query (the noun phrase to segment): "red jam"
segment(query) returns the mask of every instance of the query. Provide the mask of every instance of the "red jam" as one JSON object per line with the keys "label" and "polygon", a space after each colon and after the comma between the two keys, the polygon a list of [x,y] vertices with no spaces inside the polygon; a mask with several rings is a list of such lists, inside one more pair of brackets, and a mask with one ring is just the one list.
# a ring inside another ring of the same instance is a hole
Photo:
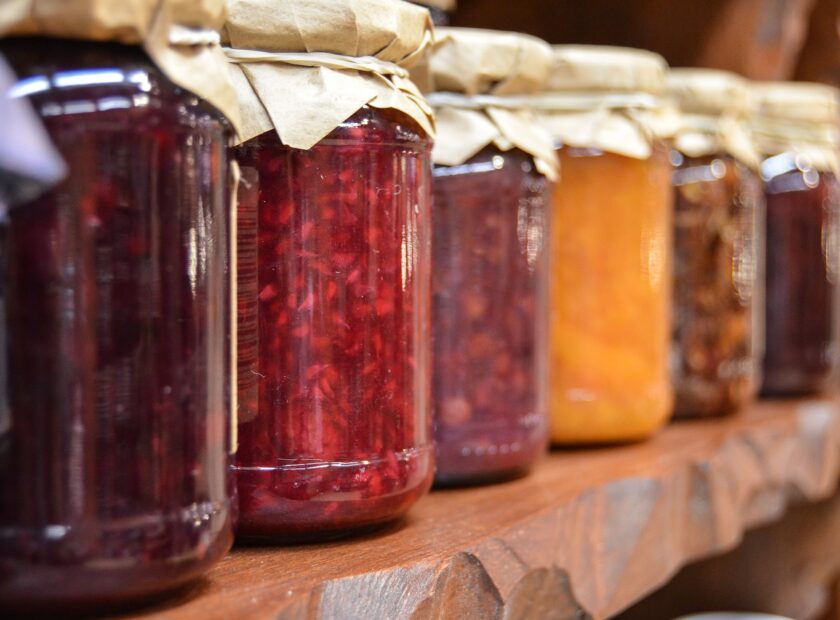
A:
{"label": "red jam", "polygon": [[2,229],[2,368],[8,383],[0,410],[0,607],[30,611],[41,608],[101,610],[156,595],[195,580],[225,554],[233,541],[227,463],[230,424],[229,389],[228,189],[227,124],[216,110],[170,83],[137,48],[111,44],[29,39],[3,41],[0,46],[21,79],[17,90],[28,94],[70,170],[67,179],[42,197],[12,209]]}
{"label": "red jam", "polygon": [[548,208],[549,182],[535,170],[530,156],[520,151],[501,152],[489,146],[462,166],[434,168],[433,300],[434,340],[433,403],[437,460],[436,481],[440,484],[461,484],[488,481],[525,473],[546,448],[548,437],[546,389],[548,305]]}
{"label": "red jam", "polygon": [[[840,354],[837,329],[838,313],[838,237],[840,221],[840,184],[833,174],[795,166],[792,155],[784,154],[766,161],[763,166],[763,172],[781,167],[782,171],[776,174],[764,174],[767,208],[766,345],[763,392],[769,395],[797,395],[812,394],[828,388],[836,376]],[[785,157],[791,160],[786,167]]]}
{"label": "red jam", "polygon": [[294,540],[335,535],[388,521],[402,515],[429,487],[433,468],[429,406],[430,141],[399,113],[365,107],[311,149],[299,150],[283,146],[273,131],[250,140],[236,150],[241,170],[239,247],[240,332],[239,447],[235,466],[241,508],[238,536]]}

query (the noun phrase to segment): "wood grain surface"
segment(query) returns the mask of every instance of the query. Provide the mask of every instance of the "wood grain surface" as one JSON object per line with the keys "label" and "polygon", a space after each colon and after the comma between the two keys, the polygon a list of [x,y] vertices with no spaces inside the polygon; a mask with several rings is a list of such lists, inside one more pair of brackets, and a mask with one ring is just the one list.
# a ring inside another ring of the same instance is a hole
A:
{"label": "wood grain surface", "polygon": [[743,542],[731,552],[687,566],[666,586],[618,616],[617,620],[645,620],[674,618],[691,613],[725,610],[769,613],[802,620],[840,620],[840,609],[835,592],[840,566],[840,494],[836,494],[832,499],[814,504],[798,504],[780,521],[748,532]]}
{"label": "wood grain surface", "polygon": [[840,469],[840,406],[833,400],[760,403],[738,417],[674,424],[649,442],[623,446],[556,452],[544,459],[531,476],[507,483],[470,489],[437,491],[421,501],[406,520],[375,533],[351,540],[309,546],[236,549],[198,586],[170,603],[128,617],[174,620],[271,619],[485,619],[564,619],[603,618],[617,613],[667,581],[685,563],[734,548],[746,529],[780,519],[790,502],[815,502],[833,495]]}

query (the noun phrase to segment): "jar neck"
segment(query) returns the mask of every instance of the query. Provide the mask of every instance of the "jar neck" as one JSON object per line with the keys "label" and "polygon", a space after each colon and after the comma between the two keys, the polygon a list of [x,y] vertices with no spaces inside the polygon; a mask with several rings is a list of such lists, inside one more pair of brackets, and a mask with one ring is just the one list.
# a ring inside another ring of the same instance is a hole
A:
{"label": "jar neck", "polygon": [[140,45],[127,45],[119,43],[45,37],[11,37],[0,41],[0,51],[6,58],[19,78],[41,73],[51,74],[60,71],[82,69],[101,69],[109,66],[122,68],[133,67],[152,73],[161,74]]}

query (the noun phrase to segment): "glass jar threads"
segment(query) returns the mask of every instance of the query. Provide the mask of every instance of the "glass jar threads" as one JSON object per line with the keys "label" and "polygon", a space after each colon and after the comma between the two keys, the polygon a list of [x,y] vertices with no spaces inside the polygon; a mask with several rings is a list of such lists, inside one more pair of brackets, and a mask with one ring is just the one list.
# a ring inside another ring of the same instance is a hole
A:
{"label": "glass jar threads", "polygon": [[[430,376],[429,284],[430,270],[431,145],[429,111],[408,79],[393,84],[391,76],[406,72],[398,63],[418,53],[428,39],[428,13],[419,7],[390,0],[373,0],[378,17],[368,25],[349,0],[296,1],[295,12],[277,11],[275,1],[248,0],[229,16],[230,57],[252,81],[239,90],[240,98],[253,98],[276,120],[258,128],[234,150],[241,168],[239,248],[240,317],[254,317],[240,322],[239,446],[235,469],[240,501],[238,536],[296,541],[333,536],[386,522],[402,515],[430,487],[433,464],[429,402]],[[299,52],[321,50],[322,41],[332,41],[330,51],[352,65],[358,56],[377,56],[353,69],[324,68],[314,56],[310,65],[287,65],[284,52],[303,44]],[[303,32],[295,24],[339,4],[343,17]],[[400,41],[383,52],[377,34],[384,30]],[[258,38],[265,61],[251,62],[249,49]],[[338,101],[357,101],[348,117],[333,105]],[[388,30],[396,23],[406,24],[408,34]],[[279,88],[289,93],[282,102],[272,97]],[[310,115],[318,111],[310,125],[294,114]]]}
{"label": "glass jar threads", "polygon": [[767,256],[766,275],[766,346],[762,392],[773,395],[813,394],[827,388],[836,377],[839,356],[838,343],[838,221],[840,206],[840,187],[838,180],[838,91],[828,86],[802,83],[754,84],[751,90],[753,105],[751,129],[762,158],[760,169],[766,201]]}
{"label": "glass jar threads", "polygon": [[[47,194],[12,209],[3,227],[4,367],[8,373],[8,418],[0,450],[0,607],[28,612],[41,609],[100,610],[152,597],[195,580],[226,553],[233,541],[228,463],[231,411],[229,237],[230,202],[228,148],[231,126],[214,104],[175,84],[167,76],[184,51],[173,45],[167,48],[168,64],[158,66],[139,45],[153,35],[144,29],[157,2],[138,2],[120,13],[123,24],[80,23],[71,8],[50,6],[81,31],[136,41],[137,45],[44,38],[8,38],[0,46],[19,78],[11,94],[30,99],[67,166],[67,177]],[[177,68],[185,70],[197,55],[222,53],[209,44],[190,46]],[[204,68],[215,90],[227,77]],[[211,21],[182,23],[196,30],[218,26]]]}
{"label": "glass jar threads", "polygon": [[734,412],[750,401],[758,390],[763,342],[763,196],[757,171],[758,159],[745,126],[749,92],[745,81],[731,73],[706,69],[673,69],[668,74],[668,93],[680,114],[672,154],[675,209],[674,310],[672,371],[675,393],[675,415],[682,417],[712,416]]}
{"label": "glass jar threads", "polygon": [[549,406],[552,442],[563,444],[624,441],[644,438],[663,425],[671,413],[672,395],[667,371],[671,320],[670,283],[672,204],[668,150],[653,137],[659,108],[658,99],[665,87],[665,60],[654,54],[637,50],[581,46],[556,46],[546,94],[533,102],[557,142],[562,176],[553,193],[552,228]]}
{"label": "glass jar threads", "polygon": [[[488,481],[525,473],[544,451],[547,443],[548,220],[550,180],[558,175],[552,141],[527,110],[515,107],[513,98],[539,91],[547,74],[552,48],[539,39],[518,34],[469,29],[439,28],[429,62],[429,100],[436,109],[438,131],[435,148],[432,300],[434,341],[432,398],[437,456],[436,483],[463,484]],[[489,96],[492,101],[485,107],[481,96]]]}

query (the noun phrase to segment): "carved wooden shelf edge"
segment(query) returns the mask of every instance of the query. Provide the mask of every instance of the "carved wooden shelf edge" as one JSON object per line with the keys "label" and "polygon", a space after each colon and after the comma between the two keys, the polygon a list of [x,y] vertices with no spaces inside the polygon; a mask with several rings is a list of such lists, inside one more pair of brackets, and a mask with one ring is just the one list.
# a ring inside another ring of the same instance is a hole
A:
{"label": "carved wooden shelf edge", "polygon": [[840,472],[840,405],[833,399],[805,401],[761,403],[733,419],[675,424],[650,442],[615,448],[554,453],[528,478],[501,485],[435,493],[422,501],[405,525],[354,541],[305,547],[235,550],[191,599],[154,612],[172,620],[225,618],[284,619],[313,618],[408,618],[418,620],[443,618],[564,619],[602,618],[613,615],[667,581],[684,564],[737,546],[745,530],[780,518],[791,501],[816,501],[833,495]]}

